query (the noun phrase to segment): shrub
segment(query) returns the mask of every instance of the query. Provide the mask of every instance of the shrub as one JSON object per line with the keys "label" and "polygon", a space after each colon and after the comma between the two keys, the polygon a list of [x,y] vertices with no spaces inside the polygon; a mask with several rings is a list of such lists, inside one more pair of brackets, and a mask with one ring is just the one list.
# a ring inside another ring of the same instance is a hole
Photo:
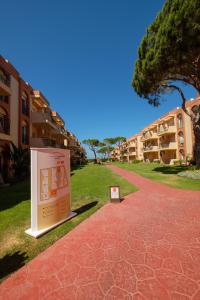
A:
{"label": "shrub", "polygon": [[134,164],[141,163],[143,161],[139,160],[133,160],[132,164],[133,163]]}

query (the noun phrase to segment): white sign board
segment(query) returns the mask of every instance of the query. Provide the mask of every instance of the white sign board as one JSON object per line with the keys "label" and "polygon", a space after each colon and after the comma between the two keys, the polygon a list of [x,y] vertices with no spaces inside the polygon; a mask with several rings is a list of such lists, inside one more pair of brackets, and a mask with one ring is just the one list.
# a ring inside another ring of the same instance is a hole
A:
{"label": "white sign board", "polygon": [[26,231],[26,233],[34,237],[38,237],[77,214],[71,213],[70,182],[70,151],[65,149],[49,148],[32,148],[31,151],[31,228]]}
{"label": "white sign board", "polygon": [[114,199],[119,200],[120,198],[120,190],[119,186],[111,186],[110,189],[110,196],[111,200],[113,199],[116,200]]}

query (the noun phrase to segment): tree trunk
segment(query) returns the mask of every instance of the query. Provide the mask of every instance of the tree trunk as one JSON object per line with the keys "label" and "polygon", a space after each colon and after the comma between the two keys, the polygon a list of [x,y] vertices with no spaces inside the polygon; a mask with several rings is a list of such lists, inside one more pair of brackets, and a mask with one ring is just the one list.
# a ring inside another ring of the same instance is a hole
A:
{"label": "tree trunk", "polygon": [[96,151],[93,150],[94,155],[95,159],[94,158],[94,163],[97,164],[97,160]]}
{"label": "tree trunk", "polygon": [[[193,149],[194,157],[196,165],[197,168],[200,169],[200,105],[198,105],[198,109],[196,113],[192,111],[193,112],[189,112],[186,107],[186,99],[183,92],[182,92],[181,88],[174,85],[168,85],[169,88],[172,88],[179,92],[180,95],[182,99],[182,108],[185,113],[190,117],[192,122],[194,135],[195,137],[194,147]],[[197,90],[200,95],[200,89],[199,91],[198,87],[195,87]]]}
{"label": "tree trunk", "polygon": [[197,119],[199,120],[195,121],[197,122],[193,121],[193,129],[195,138],[194,149],[194,156],[197,168],[200,169],[200,118]]}

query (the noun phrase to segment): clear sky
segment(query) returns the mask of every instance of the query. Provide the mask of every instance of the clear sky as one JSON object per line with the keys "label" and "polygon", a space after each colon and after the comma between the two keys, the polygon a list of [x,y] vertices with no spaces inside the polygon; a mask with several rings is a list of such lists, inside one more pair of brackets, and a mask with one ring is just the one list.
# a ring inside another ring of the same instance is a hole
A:
{"label": "clear sky", "polygon": [[[132,75],[138,47],[147,27],[154,19],[157,13],[162,7],[164,0],[61,0],[54,1],[48,0],[11,0],[1,2],[1,21],[0,32],[1,40],[0,53],[12,63],[20,71],[22,78],[30,83],[36,89],[40,89],[50,102],[53,109],[59,112],[65,121],[67,128],[71,131],[81,140],[88,138],[97,138],[101,140],[106,137],[122,136],[129,137],[159,116],[180,104],[180,98],[175,94],[165,97],[166,101],[158,108],[151,107],[146,101],[138,97],[131,86]],[[190,88],[185,88],[186,96],[190,98],[195,96],[195,92]]]}

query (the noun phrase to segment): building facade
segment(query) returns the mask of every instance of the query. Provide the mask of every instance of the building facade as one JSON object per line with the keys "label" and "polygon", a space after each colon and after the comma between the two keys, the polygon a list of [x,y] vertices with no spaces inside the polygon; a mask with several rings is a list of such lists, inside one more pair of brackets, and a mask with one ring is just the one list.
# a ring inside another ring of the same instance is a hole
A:
{"label": "building facade", "polygon": [[[59,113],[52,110],[48,101],[40,91],[34,89],[26,82],[21,78],[19,72],[14,68],[15,67],[0,55],[0,184],[4,177],[5,181],[9,176],[10,163],[8,155],[8,147],[12,142],[16,146],[24,149],[32,147],[47,147],[68,148],[71,152],[71,160],[72,164],[79,164],[84,162],[86,158],[85,152],[78,139],[65,128],[65,123]],[[74,139],[76,140],[74,145]]]}
{"label": "building facade", "polygon": [[[141,132],[127,139],[127,141],[123,144],[126,148],[126,154],[121,160],[120,157],[119,149],[114,149],[112,156],[113,159],[126,161],[130,162],[134,160],[139,160],[147,162],[154,162],[158,161],[165,164],[172,164],[177,161],[185,161],[193,159],[194,137],[192,123],[190,117],[180,108],[178,107],[167,113],[147,126],[143,128]],[[195,98],[197,99],[192,99],[186,102],[186,107],[188,111],[195,110],[196,105],[200,105],[200,97]],[[118,155],[114,155],[118,150]]]}
{"label": "building facade", "polygon": [[127,161],[130,162],[131,162],[135,160],[142,160],[143,158],[142,147],[141,134],[139,133],[134,135],[131,138],[127,139]]}

